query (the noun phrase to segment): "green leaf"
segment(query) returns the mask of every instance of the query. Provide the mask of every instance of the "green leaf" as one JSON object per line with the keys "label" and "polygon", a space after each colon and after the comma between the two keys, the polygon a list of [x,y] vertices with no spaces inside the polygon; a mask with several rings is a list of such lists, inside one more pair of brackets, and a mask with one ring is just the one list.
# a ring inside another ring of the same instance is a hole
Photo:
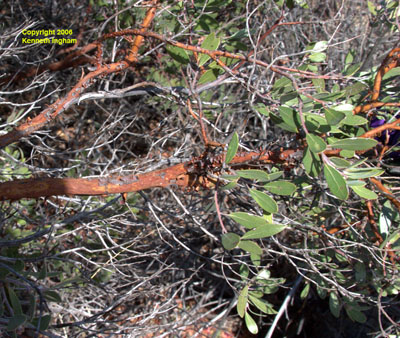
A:
{"label": "green leaf", "polygon": [[330,145],[333,148],[338,148],[346,150],[355,150],[353,151],[362,150],[366,150],[371,148],[377,145],[378,141],[374,140],[375,139],[363,138],[349,138],[345,139],[339,140]]}
{"label": "green leaf", "polygon": [[[39,329],[42,330],[47,330],[47,329],[49,326],[51,320],[51,316],[49,315],[45,315],[40,318],[40,324]],[[36,328],[38,324],[39,320],[39,318],[34,318],[32,321],[32,325]]]}
{"label": "green leaf", "polygon": [[367,319],[364,313],[360,311],[356,308],[352,306],[348,305],[349,306],[345,306],[345,308],[346,312],[350,319],[354,321],[362,324],[366,322]]}
{"label": "green leaf", "polygon": [[366,281],[366,269],[365,264],[360,262],[356,262],[355,267],[355,278],[358,283],[361,283]]}
{"label": "green leaf", "polygon": [[253,292],[249,292],[249,299],[251,303],[255,306],[261,311],[266,314],[272,315],[277,313],[278,312],[273,309],[273,305],[266,301],[260,298],[253,295]]}
{"label": "green leaf", "polygon": [[237,311],[240,317],[243,318],[244,316],[247,305],[248,299],[248,290],[249,286],[247,284],[242,290],[239,295],[238,298],[237,307]]}
{"label": "green leaf", "polygon": [[337,157],[331,157],[330,160],[337,168],[346,168],[350,166],[351,164],[350,162],[344,159]]}
{"label": "green leaf", "polygon": [[336,125],[346,117],[347,116],[343,113],[339,111],[334,110],[329,108],[325,108],[327,109],[324,109],[325,113],[325,117],[329,125]]}
{"label": "green leaf", "polygon": [[345,170],[345,172],[346,176],[350,179],[364,179],[366,178],[380,176],[384,171],[383,169],[375,168],[350,168]]}
{"label": "green leaf", "polygon": [[255,169],[249,169],[247,170],[242,170],[236,171],[237,175],[243,178],[257,180],[261,182],[265,182],[279,177],[283,174],[280,171],[278,175],[277,173],[268,174],[264,171]]}
{"label": "green leaf", "polygon": [[234,132],[230,141],[228,147],[226,155],[225,162],[227,164],[229,164],[235,156],[237,152],[239,143],[239,140],[237,132]]}
{"label": "green leaf", "polygon": [[280,116],[285,123],[291,128],[291,131],[296,132],[298,132],[298,123],[296,123],[297,119],[297,114],[295,110],[288,107],[280,106],[279,109]]}
{"label": "green leaf", "polygon": [[374,192],[362,186],[351,186],[351,188],[356,194],[365,199],[369,200],[373,200],[378,198],[378,195]]}
{"label": "green leaf", "polygon": [[200,78],[199,78],[198,82],[199,86],[201,84],[203,84],[216,80],[220,72],[220,69],[214,68],[215,69],[210,69],[204,72]]}
{"label": "green leaf", "polygon": [[14,291],[11,287],[9,287],[7,288],[10,301],[11,305],[13,310],[16,315],[21,315],[23,314],[22,309],[22,307],[19,299]]}
{"label": "green leaf", "polygon": [[253,318],[252,318],[248,312],[246,312],[245,315],[245,321],[247,328],[251,334],[257,334],[258,332],[258,328],[256,323]]}
{"label": "green leaf", "polygon": [[260,206],[262,208],[267,212],[272,214],[277,212],[278,211],[278,207],[276,203],[273,198],[272,198],[268,195],[264,193],[254,189],[249,189],[250,193],[253,198]]}
{"label": "green leaf", "polygon": [[306,172],[310,175],[314,177],[318,176],[321,169],[321,162],[319,156],[311,152],[311,150],[307,146],[304,152],[304,153],[302,162],[305,168]]}
{"label": "green leaf", "polygon": [[309,57],[310,61],[315,62],[321,62],[325,61],[326,57],[326,54],[324,53],[312,53]]}
{"label": "green leaf", "polygon": [[256,239],[268,237],[275,235],[282,231],[286,228],[286,226],[282,224],[267,224],[259,226],[255,229],[247,232],[241,237],[242,240],[247,239]]}
{"label": "green leaf", "polygon": [[175,46],[169,45],[167,45],[166,48],[167,51],[170,56],[175,60],[181,64],[186,65],[190,60],[189,56],[186,50]]}
{"label": "green leaf", "polygon": [[287,181],[281,180],[277,181],[271,182],[265,185],[264,184],[264,188],[272,193],[279,195],[288,196],[292,194],[292,193],[296,191],[296,186],[292,183]]}
{"label": "green leaf", "polygon": [[[201,45],[202,48],[205,49],[212,51],[217,49],[218,48],[220,43],[220,38],[215,37],[215,33],[211,33],[206,37]],[[206,54],[200,54],[200,56],[198,62],[199,67],[203,66],[210,58],[210,56]]]}
{"label": "green leaf", "polygon": [[327,146],[323,139],[320,137],[316,135],[308,133],[306,136],[307,143],[310,149],[313,153],[319,153],[323,152],[326,148]]}
{"label": "green leaf", "polygon": [[238,244],[240,240],[240,238],[237,234],[233,233],[226,233],[222,235],[222,239],[221,237],[223,247],[227,250],[231,250],[235,248]]}
{"label": "green leaf", "polygon": [[368,123],[368,120],[362,116],[349,114],[346,117],[342,122],[343,124],[352,126],[356,126],[363,125]]}
{"label": "green leaf", "polygon": [[7,325],[7,330],[11,331],[16,329],[20,326],[24,324],[27,319],[27,316],[23,314],[17,314],[15,315],[9,319],[9,321]]}
{"label": "green leaf", "polygon": [[242,249],[243,250],[256,255],[260,255],[262,254],[262,250],[256,242],[244,240],[239,242],[238,247]]}
{"label": "green leaf", "polygon": [[268,224],[266,220],[262,217],[250,214],[243,212],[236,212],[229,214],[229,218],[230,217],[237,222],[247,228],[250,229],[256,228],[260,226]]}
{"label": "green leaf", "polygon": [[346,183],[344,179],[340,173],[334,168],[331,166],[327,164],[325,164],[324,169],[324,174],[329,188],[333,195],[342,200],[346,200],[348,196],[348,191]]}
{"label": "green leaf", "polygon": [[329,307],[331,312],[334,317],[339,318],[340,314],[340,302],[335,292],[330,292],[329,297]]}
{"label": "green leaf", "polygon": [[51,290],[47,290],[44,292],[44,296],[47,301],[50,301],[60,303],[62,302],[62,298],[60,296],[58,292]]}
{"label": "green leaf", "polygon": [[268,117],[269,115],[269,111],[264,104],[260,103],[259,103],[254,106],[254,107],[256,111],[263,115],[264,115]]}
{"label": "green leaf", "polygon": [[307,282],[300,294],[300,298],[303,300],[306,299],[309,293],[310,289],[310,284],[308,283]]}

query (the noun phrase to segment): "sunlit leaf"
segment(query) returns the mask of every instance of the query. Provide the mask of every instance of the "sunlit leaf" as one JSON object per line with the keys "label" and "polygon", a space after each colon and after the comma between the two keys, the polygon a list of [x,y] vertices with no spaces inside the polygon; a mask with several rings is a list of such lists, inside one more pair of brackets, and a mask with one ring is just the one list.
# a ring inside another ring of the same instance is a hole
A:
{"label": "sunlit leaf", "polygon": [[374,168],[349,168],[345,170],[345,172],[346,176],[350,179],[364,179],[366,178],[379,176],[384,173],[384,169]]}
{"label": "sunlit leaf", "polygon": [[324,109],[325,113],[325,117],[327,121],[330,125],[337,125],[340,121],[344,119],[346,115],[343,113],[339,111],[334,110],[329,108],[325,108],[327,109]]}
{"label": "sunlit leaf", "polygon": [[342,200],[343,200],[347,199],[348,195],[348,189],[345,181],[341,174],[334,168],[331,166],[327,164],[325,164],[324,169],[324,174],[329,188],[333,195]]}
{"label": "sunlit leaf", "polygon": [[249,229],[252,229],[269,223],[262,217],[250,214],[243,212],[235,212],[228,215],[237,222],[245,227]]}
{"label": "sunlit leaf", "polygon": [[261,170],[253,169],[249,169],[245,170],[240,170],[236,171],[237,175],[238,175],[243,178],[250,179],[259,180],[257,181],[264,182],[269,181],[277,178],[281,176],[283,172],[269,174],[266,172]]}
{"label": "sunlit leaf", "polygon": [[278,211],[278,207],[276,203],[273,198],[272,198],[268,195],[264,193],[254,189],[249,189],[250,193],[253,198],[260,206],[262,208],[269,213],[275,213]]}
{"label": "sunlit leaf", "polygon": [[226,155],[225,162],[227,164],[229,164],[235,156],[237,152],[239,143],[239,140],[238,135],[235,131],[230,141],[228,147]]}
{"label": "sunlit leaf", "polygon": [[247,305],[248,299],[248,290],[249,286],[247,284],[242,290],[239,295],[238,298],[237,307],[237,311],[239,315],[239,316],[243,318],[244,316]]}
{"label": "sunlit leaf", "polygon": [[210,69],[204,72],[201,76],[198,81],[198,85],[203,84],[216,80],[220,72],[220,70],[215,68],[214,69]]}
{"label": "sunlit leaf", "polygon": [[231,250],[235,248],[238,244],[240,240],[240,238],[237,234],[233,233],[227,233],[223,234],[221,239],[223,247],[227,250]]}
{"label": "sunlit leaf", "polygon": [[355,150],[353,151],[362,150],[366,150],[371,148],[377,145],[378,141],[374,140],[375,139],[361,138],[346,138],[348,139],[339,140],[330,145],[333,148],[338,148],[348,150]]}
{"label": "sunlit leaf", "polygon": [[[208,50],[212,51],[217,49],[218,48],[220,43],[220,38],[215,37],[215,33],[210,33],[204,40],[201,45],[202,48]],[[200,54],[200,56],[198,62],[199,67],[203,66],[210,58],[210,56],[206,54]]]}
{"label": "sunlit leaf", "polygon": [[258,298],[252,295],[252,292],[249,292],[249,299],[251,303],[255,306],[261,311],[266,314],[272,315],[277,313],[278,312],[273,309],[273,305],[263,299]]}
{"label": "sunlit leaf", "polygon": [[267,225],[262,225],[253,230],[246,232],[241,238],[242,240],[247,239],[256,239],[268,237],[275,235],[282,231],[286,228],[286,225],[280,224],[265,224]]}
{"label": "sunlit leaf", "polygon": [[340,303],[338,297],[335,292],[330,292],[329,297],[329,307],[332,314],[334,316],[337,318],[339,318],[340,314]]}
{"label": "sunlit leaf", "polygon": [[251,334],[257,334],[258,332],[258,328],[256,323],[253,318],[252,318],[248,312],[246,312],[245,315],[245,321],[247,328]]}
{"label": "sunlit leaf", "polygon": [[296,191],[296,186],[292,183],[287,181],[281,180],[277,181],[276,181],[268,183],[264,186],[264,188],[272,193],[279,195],[288,196],[292,194],[292,193]]}
{"label": "sunlit leaf", "polygon": [[186,50],[175,46],[169,45],[167,45],[166,49],[169,55],[175,60],[181,64],[185,65],[185,64],[189,63],[190,59],[188,54]]}
{"label": "sunlit leaf", "polygon": [[258,244],[252,241],[245,240],[239,242],[238,247],[242,249],[243,250],[256,255],[260,255],[262,254],[262,250]]}
{"label": "sunlit leaf", "polygon": [[310,149],[313,153],[319,153],[323,152],[326,148],[327,146],[324,140],[320,137],[316,135],[308,133],[306,136],[307,143]]}
{"label": "sunlit leaf", "polygon": [[362,186],[352,186],[351,188],[356,194],[365,199],[369,200],[373,200],[378,198],[378,195],[374,192]]}

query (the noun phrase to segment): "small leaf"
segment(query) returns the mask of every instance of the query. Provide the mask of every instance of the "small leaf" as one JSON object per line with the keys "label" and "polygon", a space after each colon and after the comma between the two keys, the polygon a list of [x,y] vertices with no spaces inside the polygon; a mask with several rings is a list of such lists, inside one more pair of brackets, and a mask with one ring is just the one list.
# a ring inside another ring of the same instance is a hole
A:
{"label": "small leaf", "polygon": [[[206,49],[211,51],[216,50],[219,46],[220,42],[220,38],[215,37],[215,33],[210,33],[204,40],[201,45],[201,48]],[[200,56],[198,62],[199,67],[203,66],[210,58],[210,56],[206,54],[200,54]]]}
{"label": "small leaf", "polygon": [[329,307],[332,314],[334,316],[337,318],[339,318],[340,314],[340,303],[338,297],[335,292],[330,292],[329,297]]}
{"label": "small leaf", "polygon": [[60,303],[62,302],[62,300],[58,292],[51,290],[47,290],[44,292],[44,296],[47,301],[50,301]]}
{"label": "small leaf", "polygon": [[366,322],[367,319],[364,313],[355,308],[351,306],[345,306],[345,308],[346,312],[350,319],[354,321],[362,324]]}
{"label": "small leaf", "polygon": [[241,178],[252,179],[257,180],[261,182],[267,182],[278,178],[282,176],[283,172],[282,171],[276,172],[269,174],[264,171],[255,169],[249,169],[245,170],[240,170],[236,172],[238,176],[243,177]]}
{"label": "small leaf", "polygon": [[325,61],[326,57],[326,54],[324,53],[312,53],[309,57],[310,61],[315,62],[321,62]]}
{"label": "small leaf", "polygon": [[238,244],[240,240],[240,238],[237,234],[233,233],[226,233],[222,235],[222,239],[221,237],[223,247],[227,250],[231,250],[235,248]]}
{"label": "small leaf", "polygon": [[319,153],[323,152],[326,148],[327,146],[323,139],[320,137],[316,135],[308,133],[306,136],[307,143],[310,149],[313,153]]}
{"label": "small leaf", "polygon": [[239,140],[238,135],[235,131],[230,141],[228,147],[226,155],[225,162],[227,164],[229,164],[235,156],[237,152],[239,143]]}
{"label": "small leaf", "polygon": [[314,177],[318,176],[321,169],[321,162],[319,156],[318,156],[310,151],[309,147],[306,147],[305,152],[304,150],[303,158],[302,162],[305,168],[306,172],[310,175]]}
{"label": "small leaf", "polygon": [[248,290],[249,286],[247,284],[242,290],[239,295],[238,298],[237,307],[237,311],[240,317],[243,318],[244,316],[247,305],[248,299]]}
{"label": "small leaf", "polygon": [[252,292],[250,292],[249,295],[249,299],[251,303],[255,306],[261,311],[266,314],[272,315],[277,313],[278,312],[273,309],[273,305],[266,301],[262,299],[256,297],[252,295]]}
{"label": "small leaf", "polygon": [[22,309],[22,307],[19,299],[14,291],[11,287],[8,287],[7,289],[11,304],[13,310],[16,315],[21,315],[23,314]]}
{"label": "small leaf", "polygon": [[238,245],[238,247],[242,249],[243,250],[256,255],[260,255],[262,254],[262,250],[256,242],[250,241],[244,240],[246,241],[240,241]]}
{"label": "small leaf", "polygon": [[258,227],[255,229],[247,232],[241,237],[242,241],[244,239],[256,239],[268,237],[275,235],[282,231],[286,228],[286,226],[282,224],[267,224]]}
{"label": "small leaf", "polygon": [[216,68],[212,69],[210,69],[204,72],[201,76],[198,81],[198,85],[203,84],[216,80],[220,72],[220,69]]}
{"label": "small leaf", "polygon": [[253,318],[252,318],[248,312],[246,312],[245,315],[245,321],[247,328],[251,334],[257,334],[258,332],[258,328],[256,323]]}
{"label": "small leaf", "polygon": [[[51,320],[51,316],[49,315],[43,315],[40,319],[40,325],[39,329],[42,330],[47,330],[47,329],[49,325]],[[39,320],[38,318],[34,318],[32,321],[32,325],[36,328],[38,324]]]}
{"label": "small leaf", "polygon": [[9,319],[9,321],[7,325],[7,330],[11,331],[16,329],[20,326],[24,324],[27,319],[27,316],[23,314],[17,314],[15,315]]}
{"label": "small leaf", "polygon": [[343,124],[352,126],[356,126],[363,125],[368,123],[368,120],[365,118],[361,116],[349,114],[346,117],[342,122]]}
{"label": "small leaf", "polygon": [[348,150],[355,150],[353,151],[362,150],[366,150],[371,148],[377,145],[378,141],[374,140],[375,139],[359,138],[346,138],[348,139],[339,140],[330,145],[333,148],[338,148]]}
{"label": "small leaf", "polygon": [[329,165],[325,164],[324,169],[324,174],[329,188],[333,195],[342,200],[346,200],[348,196],[348,191],[346,183],[343,177],[342,176],[336,169]]}
{"label": "small leaf", "polygon": [[384,174],[384,170],[376,168],[350,168],[345,171],[346,176],[350,179],[364,179],[366,178],[380,176],[383,172]]}
{"label": "small leaf", "polygon": [[310,285],[308,282],[303,289],[300,294],[300,298],[303,300],[306,299],[309,293],[310,289]]}
{"label": "small leaf", "polygon": [[250,229],[256,228],[260,226],[268,224],[266,220],[262,217],[250,214],[243,212],[236,212],[229,214],[229,218],[230,217],[237,222],[247,228]]}
{"label": "small leaf", "polygon": [[169,45],[167,45],[166,49],[169,55],[175,60],[181,64],[185,65],[186,64],[190,62],[189,56],[186,50],[175,46]]}
{"label": "small leaf", "polygon": [[253,198],[260,206],[262,208],[267,212],[272,214],[277,212],[278,211],[278,207],[276,201],[268,195],[264,193],[254,189],[249,189],[250,193]]}
{"label": "small leaf", "polygon": [[296,191],[296,186],[292,183],[287,181],[281,180],[277,181],[271,182],[265,185],[264,184],[264,188],[272,193],[279,195],[288,196],[292,194],[292,193]]}
{"label": "small leaf", "polygon": [[330,160],[337,168],[346,168],[350,166],[351,164],[350,162],[342,158],[336,157],[331,157]]}
{"label": "small leaf", "polygon": [[352,186],[351,188],[356,194],[365,199],[369,200],[373,200],[378,198],[378,195],[374,192],[362,186]]}

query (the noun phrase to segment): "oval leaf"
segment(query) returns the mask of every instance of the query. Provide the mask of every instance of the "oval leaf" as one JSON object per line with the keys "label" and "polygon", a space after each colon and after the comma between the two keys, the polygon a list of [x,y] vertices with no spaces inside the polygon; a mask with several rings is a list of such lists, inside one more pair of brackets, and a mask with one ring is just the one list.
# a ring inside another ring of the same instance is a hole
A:
{"label": "oval leaf", "polygon": [[264,300],[251,295],[250,293],[249,295],[249,299],[251,303],[255,306],[261,311],[267,314],[271,314],[269,315],[275,314],[278,312],[274,310],[272,304]]}
{"label": "oval leaf", "polygon": [[9,321],[7,325],[7,330],[11,330],[10,331],[17,329],[20,326],[24,324],[27,319],[27,316],[23,314],[17,314],[15,315],[9,319]]}
{"label": "oval leaf", "polygon": [[234,212],[229,215],[231,218],[240,224],[249,229],[251,229],[264,225],[268,224],[266,220],[263,218],[259,216],[253,215],[243,212]]}
{"label": "oval leaf", "polygon": [[256,229],[249,231],[241,237],[242,241],[244,239],[256,239],[268,237],[272,236],[280,232],[286,228],[286,226],[282,224],[267,224],[257,227]]}
{"label": "oval leaf", "polygon": [[260,255],[262,254],[262,250],[256,242],[246,240],[244,241],[240,241],[238,245],[238,247],[242,249],[243,250],[256,255]]}
{"label": "oval leaf", "polygon": [[371,148],[375,146],[379,142],[373,139],[361,138],[347,138],[349,139],[345,139],[337,141],[330,146],[333,148],[338,148],[348,150],[355,150],[353,151],[362,150],[366,150]]}
{"label": "oval leaf", "polygon": [[260,206],[262,208],[269,213],[273,214],[277,212],[278,211],[278,207],[275,201],[268,195],[264,193],[254,189],[250,189],[250,193],[253,198]]}
{"label": "oval leaf", "polygon": [[202,84],[210,82],[216,80],[219,74],[219,70],[221,69],[210,69],[204,72],[198,81],[198,84]]}
{"label": "oval leaf", "polygon": [[276,172],[269,174],[264,171],[255,169],[250,169],[246,170],[240,170],[236,172],[238,176],[243,177],[241,178],[252,179],[257,180],[261,182],[267,182],[278,178],[282,176],[283,172],[282,171]]}
{"label": "oval leaf", "polygon": [[[202,49],[212,50],[216,50],[219,46],[220,42],[220,38],[215,37],[215,33],[211,33],[206,37],[201,45]],[[200,54],[200,56],[198,62],[199,67],[203,66],[210,58],[210,56],[206,54]]]}
{"label": "oval leaf", "polygon": [[279,195],[288,196],[292,194],[292,193],[296,191],[296,186],[292,183],[287,181],[281,180],[280,181],[276,181],[268,183],[263,187],[272,193]]}
{"label": "oval leaf", "polygon": [[384,170],[376,168],[350,168],[345,171],[345,172],[349,179],[362,179],[366,178],[380,176],[383,172],[384,174]]}
{"label": "oval leaf", "polygon": [[256,323],[252,317],[251,317],[249,313],[246,312],[245,315],[245,321],[247,328],[251,334],[257,334],[258,332],[258,328]]}
{"label": "oval leaf", "polygon": [[230,141],[228,147],[226,155],[225,162],[226,164],[230,163],[235,156],[237,152],[239,143],[239,140],[238,135],[235,131]]}
{"label": "oval leaf", "polygon": [[373,200],[378,198],[378,195],[374,192],[362,186],[353,186],[351,187],[354,192],[361,197],[368,200]]}
{"label": "oval leaf", "polygon": [[333,195],[342,200],[343,200],[347,199],[348,195],[348,191],[346,183],[344,179],[340,173],[334,168],[333,167],[326,164],[325,163],[324,170],[324,174],[329,188]]}
{"label": "oval leaf", "polygon": [[332,314],[337,318],[339,318],[340,314],[340,303],[338,297],[335,292],[330,292],[329,297],[329,307]]}
{"label": "oval leaf", "polygon": [[313,153],[319,153],[323,152],[326,148],[327,145],[326,144],[322,138],[316,135],[308,133],[306,136],[307,143],[310,149]]}
{"label": "oval leaf", "polygon": [[189,63],[190,60],[187,51],[181,48],[175,46],[169,45],[167,45],[166,49],[169,55],[175,60],[181,64],[185,64]]}
{"label": "oval leaf", "polygon": [[239,295],[237,305],[237,311],[240,317],[243,318],[247,306],[248,298],[248,290],[249,286],[247,284],[242,290]]}
{"label": "oval leaf", "polygon": [[221,238],[223,247],[227,250],[231,250],[235,248],[239,242],[240,241],[240,237],[237,234],[233,233],[225,233],[227,234],[223,234],[222,239]]}
{"label": "oval leaf", "polygon": [[325,117],[329,125],[337,125],[340,121],[344,119],[346,115],[344,113],[331,109],[327,108],[326,110],[325,108]]}

